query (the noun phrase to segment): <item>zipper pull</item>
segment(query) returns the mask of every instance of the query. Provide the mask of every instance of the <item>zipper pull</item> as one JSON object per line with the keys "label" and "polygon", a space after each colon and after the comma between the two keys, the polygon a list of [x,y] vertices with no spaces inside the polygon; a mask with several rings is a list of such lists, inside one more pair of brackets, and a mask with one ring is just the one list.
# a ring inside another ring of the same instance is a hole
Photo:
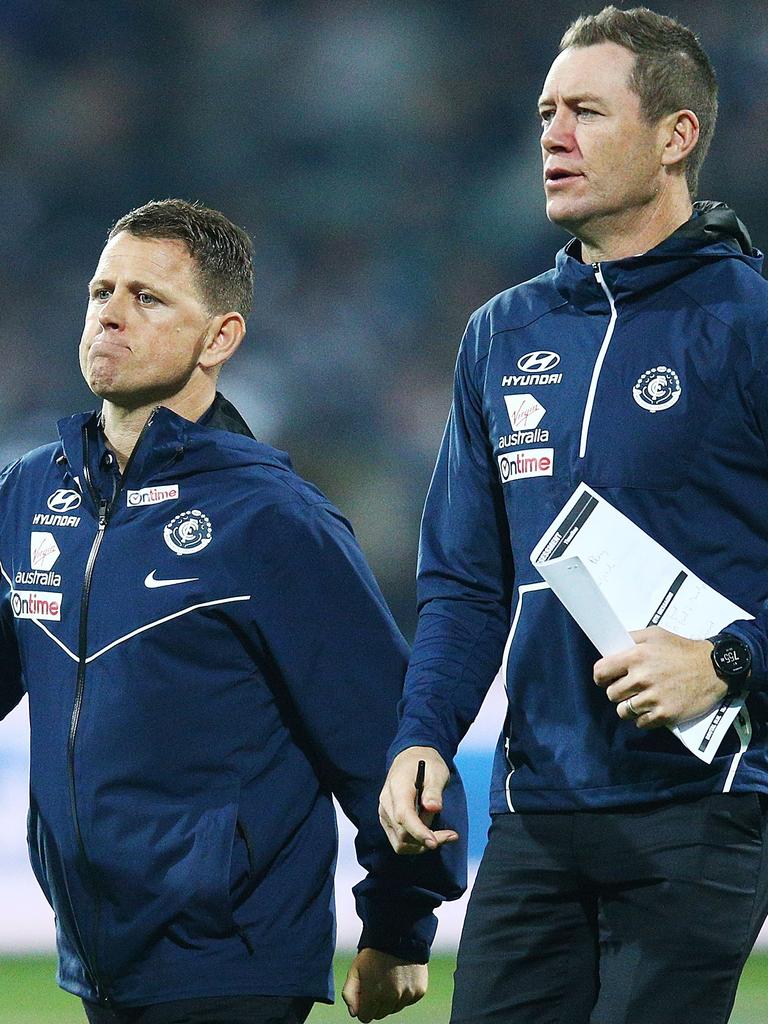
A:
{"label": "zipper pull", "polygon": [[102,498],[100,500],[98,512],[99,522],[99,529],[102,530],[106,528],[108,520],[109,504],[106,499]]}

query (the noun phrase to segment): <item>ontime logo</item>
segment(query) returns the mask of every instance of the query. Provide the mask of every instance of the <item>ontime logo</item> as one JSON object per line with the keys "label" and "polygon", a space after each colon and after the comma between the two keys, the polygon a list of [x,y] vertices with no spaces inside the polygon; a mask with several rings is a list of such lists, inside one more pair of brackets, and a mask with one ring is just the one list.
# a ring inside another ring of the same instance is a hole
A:
{"label": "ontime logo", "polygon": [[521,479],[553,475],[554,448],[538,448],[506,453],[497,457],[502,484]]}
{"label": "ontime logo", "polygon": [[34,619],[52,621],[60,621],[61,615],[62,594],[30,591],[21,591],[13,590],[11,596],[11,605],[14,617],[18,619]]}

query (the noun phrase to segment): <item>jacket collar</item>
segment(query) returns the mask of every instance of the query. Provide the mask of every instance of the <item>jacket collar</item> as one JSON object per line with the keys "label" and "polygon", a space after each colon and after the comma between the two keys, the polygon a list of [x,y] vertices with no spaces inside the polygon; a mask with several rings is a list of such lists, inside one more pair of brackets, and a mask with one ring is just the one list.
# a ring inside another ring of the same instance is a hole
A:
{"label": "jacket collar", "polygon": [[[189,444],[191,435],[210,430],[220,430],[250,438],[254,438],[245,421],[233,405],[218,392],[213,403],[196,424],[161,406],[154,410],[145,427],[124,475],[122,487],[132,487],[149,478],[156,478],[175,464]],[[80,482],[81,490],[85,490],[85,463],[88,454],[90,467],[94,466],[93,458],[100,451],[99,437],[101,433],[100,412],[93,411],[66,417],[58,422],[58,431],[71,475]]]}
{"label": "jacket collar", "polygon": [[[639,256],[599,263],[601,275],[617,306],[623,305],[647,293],[684,277],[708,262],[724,259],[738,259],[760,274],[763,258],[762,253],[753,248],[746,228],[731,209],[722,203],[696,202],[692,217],[659,245]],[[581,263],[581,243],[574,237],[557,255],[554,279],[557,289],[564,298],[587,313],[605,315],[609,308],[608,300],[595,274],[595,265]]]}
{"label": "jacket collar", "polygon": [[238,410],[221,393],[217,392],[213,403],[198,421],[199,425],[242,435],[251,438],[255,437]]}

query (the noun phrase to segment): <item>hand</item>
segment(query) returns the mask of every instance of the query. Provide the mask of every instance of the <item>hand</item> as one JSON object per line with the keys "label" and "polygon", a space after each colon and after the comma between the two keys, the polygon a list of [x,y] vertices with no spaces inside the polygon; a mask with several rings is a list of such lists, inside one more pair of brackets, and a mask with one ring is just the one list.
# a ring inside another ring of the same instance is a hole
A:
{"label": "hand", "polygon": [[351,1017],[357,1017],[363,1024],[380,1019],[420,1000],[427,991],[428,977],[428,968],[426,964],[410,964],[384,952],[364,947],[356,956],[348,972],[342,995]]}
{"label": "hand", "polygon": [[[410,747],[398,754],[391,767],[380,796],[379,813],[381,823],[394,850],[401,854],[416,854],[435,849],[444,843],[458,840],[458,834],[452,830],[432,831],[430,827],[435,814],[442,810],[442,793],[450,778],[449,770],[439,753],[431,747]],[[415,781],[419,760],[424,760],[426,765],[425,780],[420,809],[416,809],[416,797]]]}
{"label": "hand", "polygon": [[[712,644],[707,640],[692,640],[681,637],[655,626],[630,633],[636,645],[627,651],[600,659],[594,666],[594,681],[605,689],[608,697],[617,707],[617,714],[624,720],[636,720],[637,728],[648,729],[674,725],[705,713],[718,703],[727,694],[727,686],[716,674],[710,658]],[[631,707],[626,701],[631,697]]]}

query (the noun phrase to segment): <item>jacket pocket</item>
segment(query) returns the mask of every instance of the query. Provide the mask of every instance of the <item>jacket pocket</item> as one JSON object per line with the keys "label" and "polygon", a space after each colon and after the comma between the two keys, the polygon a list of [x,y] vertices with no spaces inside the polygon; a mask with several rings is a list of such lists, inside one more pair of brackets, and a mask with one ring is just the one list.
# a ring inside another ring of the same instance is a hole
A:
{"label": "jacket pocket", "polygon": [[91,837],[93,865],[102,901],[102,935],[110,938],[102,944],[102,962],[108,975],[114,976],[165,936],[184,948],[205,948],[211,940],[234,934],[233,907],[230,884],[238,813],[239,787],[236,783],[194,800],[148,804],[143,810],[116,799],[112,809],[100,808],[97,838]]}
{"label": "jacket pocket", "polygon": [[36,879],[49,903],[53,906],[52,896],[47,873],[44,867],[44,852],[46,841],[42,822],[34,800],[31,801],[27,816],[27,840],[30,863]]}
{"label": "jacket pocket", "polygon": [[253,844],[248,827],[239,815],[236,820],[231,862],[230,883],[231,902],[235,908],[241,904],[250,896],[256,883]]}

